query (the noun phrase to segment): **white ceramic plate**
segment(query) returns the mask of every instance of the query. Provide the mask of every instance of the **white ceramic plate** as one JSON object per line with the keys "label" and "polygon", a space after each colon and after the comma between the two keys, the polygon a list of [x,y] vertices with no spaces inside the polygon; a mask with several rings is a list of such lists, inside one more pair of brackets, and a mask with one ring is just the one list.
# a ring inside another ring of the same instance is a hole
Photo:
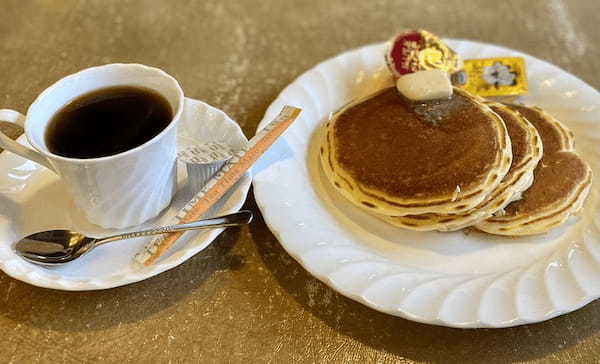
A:
{"label": "white ceramic plate", "polygon": [[[132,239],[101,246],[82,258],[60,267],[46,268],[26,262],[15,254],[12,247],[16,240],[33,232],[64,227],[77,230],[92,236],[106,236],[123,230],[106,230],[88,223],[75,206],[57,177],[51,172],[36,164],[8,152],[1,152],[0,157],[0,246],[0,269],[12,277],[37,286],[66,290],[90,290],[110,288],[135,282],[151,277],[178,265],[205,248],[221,233],[222,229],[186,233],[167,254],[151,267],[141,267],[133,263],[131,258],[150,238]],[[184,114],[178,129],[178,147],[183,148],[195,142],[206,142],[213,141],[226,143],[234,149],[240,149],[247,141],[239,126],[223,112],[197,100],[186,99]],[[235,212],[243,205],[251,182],[251,176],[248,172],[206,215],[214,215]],[[181,163],[178,167],[178,191],[170,207],[157,218],[137,228],[142,228],[170,224],[169,219],[194,195],[185,187],[186,169]],[[17,141],[27,144],[25,136],[21,136]]]}
{"label": "white ceramic plate", "polygon": [[[383,58],[384,44],[377,44],[348,52],[326,61],[303,74],[283,91],[268,109],[259,129],[287,103],[304,109],[302,116],[266,156],[269,165],[254,175],[254,194],[267,223],[285,249],[313,275],[344,295],[382,312],[425,323],[456,327],[505,327],[546,320],[579,308],[600,296],[600,241],[597,190],[594,186],[581,216],[545,235],[525,238],[496,238],[476,232],[431,233],[413,232],[391,226],[368,215],[347,202],[330,187],[320,170],[315,140],[321,125],[330,113],[350,101],[391,82]],[[600,94],[576,77],[548,63],[514,50],[470,41],[448,40],[449,45],[466,58],[502,56],[522,56],[526,59],[530,91],[523,101],[546,108],[575,132],[577,149],[592,166],[596,176],[600,176],[599,148],[600,128]]]}

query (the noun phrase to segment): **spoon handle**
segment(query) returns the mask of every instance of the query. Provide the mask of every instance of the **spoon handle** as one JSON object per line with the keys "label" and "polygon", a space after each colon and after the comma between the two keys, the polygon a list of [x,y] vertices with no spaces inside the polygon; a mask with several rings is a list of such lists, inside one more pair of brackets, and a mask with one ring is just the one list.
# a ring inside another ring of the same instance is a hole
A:
{"label": "spoon handle", "polygon": [[191,230],[207,229],[236,226],[247,224],[251,221],[253,216],[251,211],[244,210],[232,214],[206,219],[196,221],[189,223],[172,225],[151,229],[140,231],[121,234],[108,237],[96,241],[94,245],[96,246],[119,240],[135,238],[154,235]]}

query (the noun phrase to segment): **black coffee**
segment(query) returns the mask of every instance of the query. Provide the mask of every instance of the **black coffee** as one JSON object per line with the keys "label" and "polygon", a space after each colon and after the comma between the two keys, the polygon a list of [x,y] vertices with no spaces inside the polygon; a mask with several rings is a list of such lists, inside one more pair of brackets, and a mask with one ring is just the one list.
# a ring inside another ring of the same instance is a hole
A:
{"label": "black coffee", "polygon": [[120,86],[97,90],[83,95],[66,105],[54,115],[47,128],[45,136],[46,145],[51,152],[65,157],[87,159],[108,156],[123,152],[141,145],[160,133],[171,121],[173,117],[173,112],[169,103],[164,97],[154,91],[143,88],[128,86]]}

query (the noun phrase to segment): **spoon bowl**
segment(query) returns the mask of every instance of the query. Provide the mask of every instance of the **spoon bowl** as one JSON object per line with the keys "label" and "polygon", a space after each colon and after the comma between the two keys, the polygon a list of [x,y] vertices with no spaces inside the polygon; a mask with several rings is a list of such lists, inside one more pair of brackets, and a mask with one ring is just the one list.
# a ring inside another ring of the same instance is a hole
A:
{"label": "spoon bowl", "polygon": [[110,236],[103,238],[95,238],[86,236],[78,232],[69,230],[51,230],[34,233],[23,238],[15,244],[15,252],[29,262],[44,265],[60,265],[74,260],[91,251],[96,247],[100,245],[120,240],[190,230],[209,229],[244,225],[250,223],[253,217],[251,212],[245,210],[232,214],[195,221],[191,223],[173,225],[146,230]]}
{"label": "spoon bowl", "polygon": [[88,237],[80,233],[68,230],[50,230],[32,234],[20,240],[15,246],[16,252],[26,259],[38,263],[46,263],[55,264],[59,262],[65,263],[77,258],[92,249],[90,249],[98,239]]}

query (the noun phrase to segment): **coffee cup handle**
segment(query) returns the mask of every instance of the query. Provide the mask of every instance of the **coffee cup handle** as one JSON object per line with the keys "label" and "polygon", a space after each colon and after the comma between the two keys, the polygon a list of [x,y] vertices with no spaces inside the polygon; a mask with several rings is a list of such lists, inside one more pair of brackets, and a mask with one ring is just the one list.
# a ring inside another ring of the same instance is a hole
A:
{"label": "coffee cup handle", "polygon": [[[55,172],[54,168],[46,158],[36,151],[21,144],[13,140],[0,131],[0,147],[22,157],[35,162]],[[18,125],[24,127],[25,116],[16,111],[8,109],[0,109],[0,121],[10,122]]]}

